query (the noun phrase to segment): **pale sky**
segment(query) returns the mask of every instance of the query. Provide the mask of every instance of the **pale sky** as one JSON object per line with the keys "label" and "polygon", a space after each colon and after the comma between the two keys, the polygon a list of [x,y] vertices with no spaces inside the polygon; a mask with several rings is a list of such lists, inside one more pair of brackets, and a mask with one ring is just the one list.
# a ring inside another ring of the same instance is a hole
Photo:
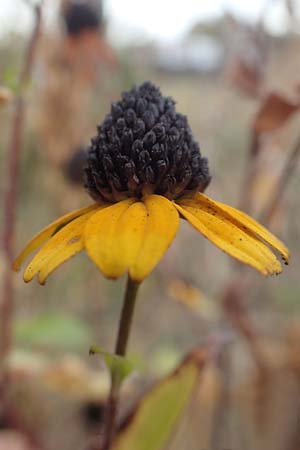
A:
{"label": "pale sky", "polygon": [[[273,32],[278,33],[284,31],[288,23],[288,18],[282,0],[150,0],[106,0],[105,4],[106,14],[109,24],[109,35],[112,41],[117,44],[128,43],[136,38],[140,40],[148,38],[165,42],[178,39],[199,19],[201,20],[218,17],[225,11],[229,12],[248,21],[255,21],[260,15],[265,6],[269,4],[268,13],[265,20],[267,25]],[[32,15],[24,0],[0,0],[0,35],[8,31],[19,31],[28,30],[31,23]],[[45,0],[47,22],[49,23],[53,17],[58,0]],[[300,12],[300,0],[294,1]]]}

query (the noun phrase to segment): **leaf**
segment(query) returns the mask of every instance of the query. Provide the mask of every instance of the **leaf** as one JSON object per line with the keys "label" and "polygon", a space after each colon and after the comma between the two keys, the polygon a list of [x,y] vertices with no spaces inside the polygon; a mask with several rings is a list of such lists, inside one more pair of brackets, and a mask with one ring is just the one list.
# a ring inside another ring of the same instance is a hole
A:
{"label": "leaf", "polygon": [[297,111],[299,110],[299,102],[293,102],[290,100],[275,92],[273,92],[267,96],[257,112],[252,126],[255,132],[258,133],[274,131],[284,125],[289,118]]}
{"label": "leaf", "polygon": [[11,102],[13,98],[13,92],[8,88],[4,86],[0,86],[0,105],[3,104],[5,104]]}
{"label": "leaf", "polygon": [[206,362],[207,358],[207,351],[206,350],[198,350],[190,354],[176,370],[170,375],[158,383],[143,397],[119,432],[113,445],[112,450],[160,450],[166,445],[181,415],[184,411],[198,383],[199,377]]}
{"label": "leaf", "polygon": [[217,316],[217,310],[215,304],[211,299],[207,298],[205,294],[196,287],[188,283],[181,279],[177,278],[172,278],[169,282],[167,286],[168,293],[170,297],[186,306],[195,313],[200,315],[204,318],[211,319]]}
{"label": "leaf", "polygon": [[239,56],[234,59],[229,67],[228,71],[228,75],[233,85],[242,91],[246,94],[252,97],[258,97],[261,89],[262,81],[262,77],[261,68],[255,64],[251,64]]}
{"label": "leaf", "polygon": [[89,354],[92,355],[97,354],[101,355],[104,359],[107,367],[111,374],[117,376],[117,379],[120,384],[130,375],[134,368],[132,361],[127,358],[114,354],[105,351],[99,346],[94,345],[90,347]]}
{"label": "leaf", "polygon": [[43,314],[32,319],[24,320],[17,322],[15,329],[15,335],[20,344],[25,345],[50,346],[59,349],[71,349],[82,348],[88,345],[90,338],[90,332],[85,323],[74,317],[66,316],[59,314]]}

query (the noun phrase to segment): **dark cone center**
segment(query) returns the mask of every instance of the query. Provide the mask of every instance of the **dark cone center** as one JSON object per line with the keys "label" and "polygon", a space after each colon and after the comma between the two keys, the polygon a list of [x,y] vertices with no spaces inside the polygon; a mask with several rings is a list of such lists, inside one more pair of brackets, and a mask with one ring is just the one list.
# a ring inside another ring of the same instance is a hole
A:
{"label": "dark cone center", "polygon": [[107,115],[104,121],[98,128],[98,133],[92,140],[88,152],[88,166],[85,172],[85,186],[93,199],[112,202],[116,202],[129,197],[140,198],[145,195],[155,193],[174,199],[185,196],[192,196],[195,192],[204,190],[210,182],[210,177],[207,159],[201,156],[199,145],[194,139],[186,117],[175,110],[175,103],[172,98],[162,96],[160,90],[150,82],[145,82],[140,86],[122,94],[122,100],[112,104],[111,113]]}

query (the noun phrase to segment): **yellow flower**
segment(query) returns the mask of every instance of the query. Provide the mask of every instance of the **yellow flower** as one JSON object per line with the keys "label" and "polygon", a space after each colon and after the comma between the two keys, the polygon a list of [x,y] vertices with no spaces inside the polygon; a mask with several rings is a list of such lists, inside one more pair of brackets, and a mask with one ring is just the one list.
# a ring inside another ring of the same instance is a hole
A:
{"label": "yellow flower", "polygon": [[225,204],[212,200],[201,192],[208,185],[210,178],[206,159],[201,157],[199,147],[193,138],[185,117],[175,111],[174,102],[168,97],[163,97],[158,89],[147,81],[141,86],[123,94],[122,101],[113,104],[111,112],[106,118],[88,150],[88,166],[86,170],[86,188],[96,202],[89,206],[65,215],[49,225],[31,240],[14,262],[13,269],[18,270],[26,257],[41,247],[24,271],[24,280],[29,283],[36,274],[40,283],[44,284],[50,274],[63,263],[83,249],[106,277],[115,279],[127,272],[133,281],[140,282],[150,273],[162,257],[174,239],[178,230],[180,218],[187,220],[195,229],[226,253],[240,261],[253,267],[264,275],[279,274],[283,269],[273,250],[278,252],[286,264],[290,253],[285,245],[266,229],[244,213]]}

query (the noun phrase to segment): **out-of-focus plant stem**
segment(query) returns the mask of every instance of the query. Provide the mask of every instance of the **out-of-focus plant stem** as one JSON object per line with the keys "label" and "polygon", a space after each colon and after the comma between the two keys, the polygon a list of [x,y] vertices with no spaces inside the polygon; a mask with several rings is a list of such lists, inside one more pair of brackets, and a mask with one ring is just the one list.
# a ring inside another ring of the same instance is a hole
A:
{"label": "out-of-focus plant stem", "polygon": [[268,202],[265,209],[262,213],[260,219],[263,224],[269,225],[272,221],[275,212],[281,200],[284,191],[290,178],[297,166],[298,159],[300,156],[300,137],[299,137],[289,155],[283,168],[280,176]]}
{"label": "out-of-focus plant stem", "polygon": [[247,169],[245,175],[245,180],[242,189],[239,204],[239,208],[244,211],[250,213],[252,205],[251,202],[251,194],[253,187],[253,183],[255,182],[255,178],[257,173],[259,157],[259,136],[254,132],[252,132],[250,144],[247,157]]}
{"label": "out-of-focus plant stem", "polygon": [[[125,356],[126,354],[129,337],[137,295],[139,284],[133,281],[128,277],[126,289],[120,319],[117,339],[115,349],[115,354],[119,356]],[[106,409],[106,415],[104,427],[104,438],[101,450],[110,450],[116,430],[116,422],[118,410],[118,398],[121,385],[119,375],[116,371],[112,371],[111,376],[111,386]]]}
{"label": "out-of-focus plant stem", "polygon": [[[3,280],[2,298],[0,304],[0,403],[4,395],[7,378],[5,368],[5,363],[11,347],[12,335],[12,323],[14,306],[13,291],[13,282],[11,264],[14,254],[15,217],[16,213],[19,172],[19,166],[22,147],[22,135],[24,126],[25,110],[24,95],[30,79],[35,58],[37,46],[40,34],[42,14],[42,3],[34,7],[35,19],[34,27],[25,52],[23,65],[20,72],[15,101],[15,107],[12,119],[10,138],[7,151],[7,173],[6,190],[4,200],[4,219],[2,241],[2,245],[5,261],[5,268]],[[1,414],[1,402],[0,404],[0,416]]]}
{"label": "out-of-focus plant stem", "polygon": [[[228,283],[224,290],[222,301],[223,306],[226,313],[235,327],[248,342],[250,350],[258,368],[266,372],[267,368],[265,358],[257,339],[257,332],[248,314],[243,300],[251,286],[251,281],[247,280],[247,272],[244,267],[238,266],[237,272]],[[299,137],[288,157],[280,175],[278,181],[269,201],[267,201],[266,207],[261,214],[260,221],[266,226],[270,225],[275,212],[280,202],[286,187],[297,165],[297,161],[300,156],[300,139]],[[247,211],[251,208],[250,193],[255,177],[258,158],[258,141],[256,137],[252,142],[249,153],[249,159],[252,163],[246,176],[247,181],[242,196],[240,203]]]}

